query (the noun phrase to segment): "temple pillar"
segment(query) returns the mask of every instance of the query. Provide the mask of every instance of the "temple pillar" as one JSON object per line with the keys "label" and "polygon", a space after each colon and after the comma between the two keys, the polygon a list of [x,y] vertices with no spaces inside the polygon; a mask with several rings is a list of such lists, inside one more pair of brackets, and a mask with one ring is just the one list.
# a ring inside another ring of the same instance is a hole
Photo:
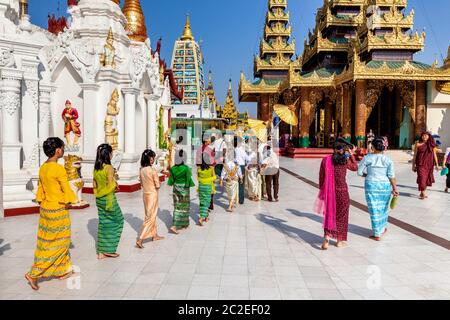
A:
{"label": "temple pillar", "polygon": [[37,186],[37,180],[39,168],[39,150],[40,148],[38,126],[39,120],[38,116],[39,110],[39,80],[37,71],[38,69],[39,61],[32,59],[22,59],[22,69],[25,70],[22,83],[22,127],[27,129],[22,131],[24,161],[23,168],[29,170],[31,174],[32,174]]}
{"label": "temple pillar", "polygon": [[300,138],[300,147],[304,148],[308,148],[310,143],[309,136],[309,132],[311,116],[311,103],[309,98],[311,89],[308,87],[301,87],[301,115]]}
{"label": "temple pillar", "polygon": [[366,135],[366,113],[367,111],[366,100],[367,80],[356,80],[355,90],[356,92],[356,97],[355,120],[355,131],[357,146],[363,148],[365,147]]}
{"label": "temple pillar", "polygon": [[400,132],[402,120],[403,110],[402,98],[400,94],[400,91],[397,87],[395,98],[395,138],[394,142],[396,146],[400,147]]}
{"label": "temple pillar", "polygon": [[128,154],[136,154],[136,136],[135,132],[136,118],[136,99],[140,91],[139,89],[130,87],[131,88],[125,88],[121,90],[125,96],[125,107],[124,111],[125,115],[125,132],[118,134],[125,134],[125,146],[124,151]]}
{"label": "temple pillar", "polygon": [[100,86],[94,83],[83,83],[79,85],[83,90],[83,125],[82,129],[83,147],[83,159],[94,163],[97,147],[101,144],[105,142],[104,124],[104,120],[106,112],[106,107],[98,103],[98,93]]}
{"label": "temple pillar", "polygon": [[156,135],[157,129],[157,102],[151,94],[147,97],[148,113],[149,117],[148,130],[148,147],[153,150],[157,150],[157,133]]}
{"label": "temple pillar", "polygon": [[0,107],[2,110],[3,124],[2,122],[3,138],[3,170],[11,172],[20,171],[21,167],[21,155],[22,144],[20,141],[20,118],[21,98],[21,82],[23,75],[22,71],[15,69],[1,69],[0,74],[2,83],[1,87],[1,100]]}
{"label": "temple pillar", "polygon": [[258,119],[264,121],[269,121],[270,119],[270,107],[269,96],[268,94],[264,94],[260,96],[260,99],[258,107]]}
{"label": "temple pillar", "polygon": [[350,142],[351,140],[351,97],[349,87],[349,85],[344,83],[342,91],[343,97],[343,102],[342,109],[343,107],[342,124],[342,132],[344,139],[345,139]]}
{"label": "temple pillar", "polygon": [[[389,135],[390,143],[389,141],[390,144],[394,143],[395,139],[392,135],[392,131],[393,109],[394,107],[393,102],[394,96],[394,92],[388,90],[387,95],[387,100],[388,98],[387,105],[387,113],[386,117],[383,117],[384,123],[383,128],[385,132]],[[381,109],[380,107],[380,113],[381,111],[382,107]]]}
{"label": "temple pillar", "polygon": [[326,99],[325,106],[325,120],[324,125],[325,141],[325,145],[328,146],[330,140],[330,136],[333,132],[332,131],[333,111],[333,103],[330,99]]}
{"label": "temple pillar", "polygon": [[2,206],[4,210],[0,213],[0,217],[5,216],[7,209],[30,207],[36,206],[30,201],[35,198],[34,194],[27,188],[27,184],[31,179],[31,175],[22,169],[21,158],[22,144],[20,140],[21,85],[21,81],[23,77],[23,72],[17,69],[3,68],[0,71],[0,77],[1,81],[0,90],[1,134],[2,139],[1,144],[2,162],[0,167],[2,171],[1,191],[2,197]]}
{"label": "temple pillar", "polygon": [[416,81],[416,102],[415,125],[415,136],[417,140],[423,131],[426,131],[426,81]]}
{"label": "temple pillar", "polygon": [[39,134],[40,156],[40,163],[41,165],[45,162],[46,158],[42,147],[45,140],[50,137],[50,132],[51,110],[51,93],[57,89],[49,83],[42,83],[41,81],[39,88],[40,93],[39,98]]}

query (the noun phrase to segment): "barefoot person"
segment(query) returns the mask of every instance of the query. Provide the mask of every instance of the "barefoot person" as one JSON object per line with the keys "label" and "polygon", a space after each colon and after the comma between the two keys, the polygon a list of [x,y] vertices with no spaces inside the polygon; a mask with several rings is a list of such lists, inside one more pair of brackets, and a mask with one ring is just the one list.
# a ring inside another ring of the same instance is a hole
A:
{"label": "barefoot person", "polygon": [[226,212],[233,212],[235,207],[238,200],[239,190],[239,184],[242,180],[242,173],[239,164],[235,159],[226,163],[223,168],[222,172],[221,181],[226,181],[225,182],[225,186],[229,201],[229,206]]}
{"label": "barefoot person", "polygon": [[354,155],[356,148],[340,137],[334,145],[334,151],[333,155],[327,157],[322,160],[320,171],[320,192],[315,207],[316,212],[324,215],[323,225],[324,229],[324,240],[322,246],[322,250],[328,250],[330,238],[337,239],[336,247],[344,247],[347,240],[350,200],[346,178],[347,170],[357,171],[358,167]]}
{"label": "barefoot person", "polygon": [[136,245],[138,248],[143,249],[143,241],[150,238],[154,241],[165,239],[157,234],[157,228],[156,221],[158,210],[158,192],[160,188],[160,180],[157,172],[153,167],[156,155],[154,151],[147,149],[142,153],[141,160],[140,179],[143,190],[143,197],[145,212],[145,217],[143,225],[142,225]]}
{"label": "barefoot person", "polygon": [[194,187],[195,185],[192,179],[191,169],[185,165],[185,153],[182,149],[177,152],[175,161],[175,165],[171,168],[170,175],[168,182],[168,186],[173,186],[173,200],[174,204],[173,225],[169,230],[178,235],[178,229],[186,229],[189,225],[190,203],[190,188]]}
{"label": "barefoot person", "polygon": [[393,161],[383,153],[386,149],[385,142],[382,137],[377,137],[372,142],[372,153],[365,156],[358,166],[358,175],[365,177],[365,193],[370,215],[373,233],[370,238],[379,242],[383,234],[387,232],[388,217],[389,211],[389,207],[391,196],[398,197],[399,193],[397,189]]}
{"label": "barefoot person", "polygon": [[39,290],[38,280],[42,278],[58,277],[64,280],[72,275],[72,265],[69,253],[69,249],[71,242],[71,223],[68,209],[70,203],[76,202],[76,196],[70,187],[68,182],[68,178],[64,167],[57,163],[58,159],[62,158],[64,154],[64,142],[58,138],[48,138],[43,145],[43,149],[48,159],[41,167],[39,173],[39,182],[36,200],[40,206],[40,210],[39,227],[37,237],[37,246],[34,256],[34,263],[30,271],[24,276],[34,290]]}
{"label": "barefoot person", "polygon": [[199,225],[203,227],[203,223],[209,221],[209,210],[212,199],[211,195],[215,193],[215,184],[216,176],[213,168],[209,163],[211,159],[209,158],[207,153],[204,153],[202,157],[202,164],[198,167],[197,172],[199,185],[198,189],[200,202],[199,207],[200,214]]}
{"label": "barefoot person", "polygon": [[427,187],[431,187],[435,182],[433,170],[435,165],[439,171],[438,157],[437,159],[436,143],[432,135],[426,131],[421,134],[420,140],[416,143],[414,151],[413,166],[412,170],[417,173],[417,182],[420,193],[419,197],[422,201],[427,198],[426,191]]}
{"label": "barefoot person", "polygon": [[117,186],[114,169],[111,164],[112,154],[112,147],[108,144],[103,144],[98,147],[93,176],[93,184],[99,218],[97,247],[98,259],[111,258],[115,258],[119,257],[117,249],[123,229],[124,222],[124,218],[116,197],[115,193]]}

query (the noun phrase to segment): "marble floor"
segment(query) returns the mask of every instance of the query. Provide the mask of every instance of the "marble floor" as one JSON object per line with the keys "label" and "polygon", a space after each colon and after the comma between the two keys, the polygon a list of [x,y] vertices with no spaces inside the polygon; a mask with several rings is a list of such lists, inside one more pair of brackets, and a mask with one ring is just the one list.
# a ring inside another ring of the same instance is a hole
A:
{"label": "marble floor", "polygon": [[[165,185],[160,192],[159,233],[167,238],[157,243],[147,242],[143,251],[133,247],[143,216],[143,206],[140,193],[118,195],[126,221],[119,249],[120,258],[100,261],[96,259],[95,245],[98,221],[92,196],[85,196],[92,206],[85,210],[71,212],[73,239],[72,260],[80,274],[67,281],[52,280],[40,283],[41,289],[34,293],[23,278],[33,261],[38,215],[0,219],[0,299],[247,299],[450,299],[450,251],[427,240],[395,226],[390,226],[388,233],[381,243],[367,239],[371,233],[368,213],[351,206],[348,247],[340,249],[333,246],[327,251],[319,250],[322,239],[321,217],[312,212],[313,202],[317,194],[317,189],[282,171],[281,178],[281,202],[277,203],[247,201],[233,215],[225,212],[226,199],[220,188],[210,223],[203,227],[196,226],[198,205],[196,190],[192,188],[191,227],[179,235],[167,234],[172,218],[171,190]],[[402,196],[400,206],[391,214],[398,219],[449,240],[450,212],[450,196],[441,192],[444,186],[441,178],[433,188],[427,201],[418,200],[413,176],[409,173],[410,165],[398,164],[397,169]],[[295,160],[282,158],[281,166],[317,182],[319,160]],[[351,198],[364,204],[363,180],[349,173]]]}

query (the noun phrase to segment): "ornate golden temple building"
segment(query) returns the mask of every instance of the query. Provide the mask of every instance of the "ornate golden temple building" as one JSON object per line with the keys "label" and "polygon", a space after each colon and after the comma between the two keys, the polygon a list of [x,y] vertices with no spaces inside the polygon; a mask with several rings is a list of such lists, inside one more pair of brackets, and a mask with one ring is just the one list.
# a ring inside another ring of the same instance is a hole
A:
{"label": "ornate golden temple building", "polygon": [[[294,143],[301,147],[326,147],[339,135],[364,147],[367,132],[372,129],[374,134],[388,137],[391,145],[397,148],[409,148],[421,131],[426,130],[427,83],[431,81],[436,87],[445,88],[450,82],[450,67],[446,66],[428,65],[414,60],[414,54],[424,49],[425,33],[413,32],[414,12],[407,9],[407,0],[325,0],[323,6],[318,9],[314,29],[305,40],[302,58],[293,61],[294,45],[287,42],[290,36],[289,15],[286,11],[287,0],[269,0],[264,39],[261,43],[260,55],[255,59],[254,82],[250,82],[242,74],[238,98],[244,102],[258,102],[258,118],[266,121],[272,118],[272,106],[276,103],[291,104],[298,99],[299,126],[290,131]],[[281,128],[282,133],[286,133],[286,128]]]}

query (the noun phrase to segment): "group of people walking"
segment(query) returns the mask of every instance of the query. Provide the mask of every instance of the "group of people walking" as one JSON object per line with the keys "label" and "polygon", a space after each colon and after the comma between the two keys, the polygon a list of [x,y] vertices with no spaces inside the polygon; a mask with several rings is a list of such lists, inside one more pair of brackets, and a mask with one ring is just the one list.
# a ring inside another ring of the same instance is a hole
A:
{"label": "group of people walking", "polygon": [[[356,148],[340,137],[335,144],[333,154],[323,159],[320,169],[319,182],[320,190],[315,210],[323,216],[324,239],[321,249],[328,250],[331,238],[337,240],[337,247],[344,247],[347,240],[350,200],[346,178],[347,171],[354,171],[365,178],[365,193],[373,231],[372,239],[378,241],[387,232],[388,216],[391,199],[399,196],[393,162],[384,152],[387,148],[385,139],[378,137],[371,142],[373,151],[358,164],[354,156]],[[235,139],[232,147],[221,138],[210,136],[205,139],[197,157],[197,174],[199,202],[199,225],[202,226],[209,221],[210,214],[214,209],[214,196],[216,192],[216,182],[225,187],[228,198],[228,212],[233,213],[238,203],[244,204],[246,192],[249,200],[258,201],[265,197],[271,202],[279,202],[279,182],[280,170],[278,156],[271,146],[269,141],[258,146],[255,151],[247,150],[241,140]],[[71,242],[71,225],[69,211],[70,204],[76,201],[76,196],[70,187],[65,169],[56,162],[64,156],[64,142],[58,138],[48,138],[42,146],[48,160],[40,167],[38,188],[36,199],[40,206],[40,214],[34,263],[25,278],[34,290],[39,290],[38,279],[54,277],[65,280],[73,274],[69,250]],[[111,164],[113,149],[109,144],[102,144],[97,149],[93,175],[93,186],[99,218],[98,229],[97,254],[98,260],[120,257],[117,251],[124,225],[124,218],[116,197],[117,183],[115,170]],[[142,250],[144,241],[150,238],[154,241],[165,239],[157,234],[158,193],[161,186],[158,174],[154,166],[156,155],[153,150],[145,150],[141,158],[140,181],[142,186],[145,218],[136,241],[136,247]],[[191,188],[195,187],[191,169],[187,164],[186,151],[180,148],[176,151],[175,164],[171,167],[168,183],[173,189],[173,224],[169,231],[175,234],[189,227],[191,204]],[[424,133],[417,144],[412,169],[417,172],[421,200],[426,198],[425,191],[433,182],[433,163],[438,167],[434,141],[431,135]],[[450,147],[444,158],[443,166],[450,168]],[[446,192],[448,192],[450,178],[447,176]]]}

